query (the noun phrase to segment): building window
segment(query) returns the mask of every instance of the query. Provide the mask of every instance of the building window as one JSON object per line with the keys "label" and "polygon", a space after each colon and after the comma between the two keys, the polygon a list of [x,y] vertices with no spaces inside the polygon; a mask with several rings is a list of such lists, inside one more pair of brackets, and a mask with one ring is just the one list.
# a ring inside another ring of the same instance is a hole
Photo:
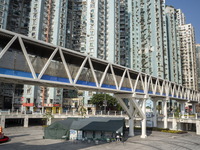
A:
{"label": "building window", "polygon": [[31,90],[32,88],[31,87],[27,87],[27,94],[31,94]]}
{"label": "building window", "polygon": [[26,103],[30,103],[30,98],[26,98]]}

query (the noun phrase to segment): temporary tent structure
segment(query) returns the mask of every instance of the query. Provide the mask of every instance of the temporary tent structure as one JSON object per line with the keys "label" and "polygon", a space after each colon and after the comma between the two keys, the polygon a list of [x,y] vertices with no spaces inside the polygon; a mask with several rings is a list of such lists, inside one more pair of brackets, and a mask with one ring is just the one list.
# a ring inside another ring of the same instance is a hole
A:
{"label": "temporary tent structure", "polygon": [[67,139],[69,139],[69,133],[71,125],[74,120],[78,120],[75,118],[68,118],[68,119],[60,121],[57,121],[52,124],[49,126],[45,128],[44,133],[44,138],[47,139],[62,139],[64,137]]}
{"label": "temporary tent structure", "polygon": [[48,127],[44,129],[44,138],[51,139],[61,139],[64,137],[67,139],[71,138],[70,137],[70,130],[82,131],[86,133],[87,132],[92,132],[97,133],[102,132],[119,133],[123,133],[124,127],[125,127],[125,123],[124,118],[120,118],[102,117],[92,117],[88,118],[68,118],[65,120],[55,122]]}

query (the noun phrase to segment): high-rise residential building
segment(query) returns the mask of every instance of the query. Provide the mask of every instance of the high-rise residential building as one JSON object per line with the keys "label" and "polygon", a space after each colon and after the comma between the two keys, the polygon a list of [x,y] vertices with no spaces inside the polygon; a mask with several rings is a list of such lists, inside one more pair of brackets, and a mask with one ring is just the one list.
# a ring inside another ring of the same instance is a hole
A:
{"label": "high-rise residential building", "polygon": [[40,40],[64,47],[65,47],[66,37],[67,11],[67,7],[68,5],[67,0],[44,0],[40,1],[36,0],[32,0],[31,3],[30,21],[29,28],[29,36],[37,39]]}
{"label": "high-rise residential building", "polygon": [[68,19],[69,17],[67,24],[68,28],[67,33],[67,41],[69,41],[65,47],[84,53],[89,54],[92,56],[112,62],[120,64],[120,33],[119,35],[120,27],[120,0],[79,0],[80,1],[69,0]]}
{"label": "high-rise residential building", "polygon": [[182,25],[186,24],[186,21],[185,16],[181,9],[177,9],[176,12],[177,21],[178,25]]}
{"label": "high-rise residential building", "polygon": [[179,28],[180,45],[181,55],[181,61],[182,67],[181,65],[182,71],[182,84],[187,87],[195,90],[199,89],[197,87],[197,78],[196,61],[196,55],[195,48],[196,50],[195,43],[195,36],[194,29],[192,25],[193,24],[186,24],[185,17],[184,13],[180,10],[182,9],[177,9],[176,15],[177,17]]}
{"label": "high-rise residential building", "polygon": [[200,89],[200,44],[196,44],[196,59],[197,69],[198,83],[198,89]]}
{"label": "high-rise residential building", "polygon": [[169,80],[176,83],[181,84],[182,84],[182,78],[181,63],[180,46],[179,34],[178,30],[179,20],[176,15],[176,11],[177,12],[175,8],[171,6],[166,6],[166,18],[167,36],[167,40],[168,54],[169,64],[168,62],[169,68]]}
{"label": "high-rise residential building", "polygon": [[196,61],[196,51],[195,38],[194,29],[192,25],[193,24],[185,24],[179,26],[179,31],[181,51],[181,61],[182,67],[181,65],[182,71],[182,81],[184,86],[188,88],[190,88],[195,90],[199,89],[197,87],[197,78]]}
{"label": "high-rise residential building", "polygon": [[166,22],[165,11],[165,0],[129,0],[128,5],[129,9],[128,9],[130,16],[130,37],[131,59],[131,68],[154,76],[159,77],[166,79],[170,79],[169,78],[168,58],[167,39],[166,24],[163,22]]}
{"label": "high-rise residential building", "polygon": [[[36,39],[45,41],[56,45],[65,46],[66,38],[66,33],[67,11],[67,0],[61,0],[57,1],[53,0],[45,0],[41,1],[35,0],[2,0],[0,3],[1,8],[3,9],[1,17],[2,21],[1,28],[3,28],[15,32],[29,36]],[[41,87],[30,85],[24,85],[23,89],[23,95],[21,95],[22,111],[29,110],[33,111],[36,108],[41,108],[42,106],[46,107],[46,110],[52,110],[57,113],[61,108],[62,102],[62,89],[58,88],[53,88]],[[12,101],[12,97],[10,97],[10,101]]]}
{"label": "high-rise residential building", "polygon": [[0,0],[0,28],[1,28],[5,29],[7,24],[8,9],[9,5],[9,0]]}
{"label": "high-rise residential building", "polygon": [[[28,34],[29,13],[30,11],[30,0],[1,0],[0,3],[0,28],[6,29],[14,32],[26,35]],[[19,109],[21,106],[21,98],[23,94],[23,86],[21,85],[17,85],[5,83],[0,83],[0,86],[2,90],[2,92],[0,92],[0,98],[2,102],[2,106],[0,106],[0,107],[10,109],[10,108],[15,109]]]}
{"label": "high-rise residential building", "polygon": [[128,10],[128,0],[120,0],[120,33],[119,31],[120,37],[120,65],[128,67],[130,67],[130,39],[129,41],[130,37],[130,32],[129,34],[130,28],[130,22]]}
{"label": "high-rise residential building", "polygon": [[[125,30],[128,32],[128,30],[122,27],[120,23],[120,8],[120,0],[77,0],[79,1],[72,0],[68,0],[68,13],[67,28],[68,26],[67,33],[67,40],[66,47],[79,52],[83,53],[88,54],[94,57],[106,60],[113,63],[121,64],[127,67],[130,59],[127,59],[130,55],[126,53],[126,48],[128,47],[127,43],[128,39],[121,40],[121,36]],[[84,92],[84,100],[86,104],[90,98],[91,92]],[[124,46],[120,46],[122,42]],[[119,32],[121,28],[122,32]],[[121,48],[123,50],[121,53]],[[126,14],[126,18],[128,17]]]}
{"label": "high-rise residential building", "polygon": [[14,32],[26,35],[28,35],[29,16],[30,10],[30,6],[31,0],[1,0],[0,3],[0,28],[6,29]]}
{"label": "high-rise residential building", "polygon": [[30,0],[10,0],[9,9],[8,8],[7,24],[6,29],[11,31],[25,35],[28,35],[29,16],[30,10]]}
{"label": "high-rise residential building", "polygon": [[[43,41],[64,47],[65,47],[66,43],[67,21],[67,15],[68,1],[66,0],[46,0],[40,1],[36,0],[32,0],[31,3],[30,19],[29,28],[29,32],[28,36],[39,40],[43,40]],[[28,100],[34,105],[39,108],[44,107],[46,107],[46,110],[49,111],[57,112],[61,110],[63,95],[63,89],[58,88],[42,87],[26,85],[24,87],[24,98],[28,104]],[[24,104],[24,106],[27,105],[27,104]]]}

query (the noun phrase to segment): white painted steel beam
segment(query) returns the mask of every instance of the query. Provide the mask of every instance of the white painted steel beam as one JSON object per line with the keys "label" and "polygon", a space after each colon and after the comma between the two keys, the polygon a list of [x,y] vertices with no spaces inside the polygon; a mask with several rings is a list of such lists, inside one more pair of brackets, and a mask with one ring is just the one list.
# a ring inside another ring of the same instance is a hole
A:
{"label": "white painted steel beam", "polygon": [[34,69],[28,55],[26,49],[22,40],[21,37],[18,37],[19,41],[21,47],[27,62],[31,72],[34,79],[37,79],[37,77]]}
{"label": "white painted steel beam", "polygon": [[57,47],[53,52],[48,60],[42,69],[38,77],[38,79],[42,79],[41,78],[50,64],[56,53],[57,53],[59,48]]}
{"label": "white painted steel beam", "polygon": [[121,98],[116,95],[113,96],[118,100],[118,101],[122,107],[127,113],[127,114],[129,117],[130,119],[132,116],[132,115],[130,111],[124,102],[122,98]]}
{"label": "white painted steel beam", "polygon": [[68,77],[71,84],[73,84],[73,81],[70,73],[69,68],[67,64],[62,51],[60,47],[59,50],[59,51],[61,58],[62,61],[66,72]]}
{"label": "white painted steel beam", "polygon": [[116,89],[120,90],[119,89],[119,88],[115,75],[112,64],[110,64],[110,66],[113,77],[115,83]]}
{"label": "white painted steel beam", "polygon": [[100,83],[100,87],[101,87],[106,76],[106,74],[108,71],[110,65],[108,64],[102,76]]}
{"label": "white painted steel beam", "polygon": [[78,71],[74,80],[74,83],[76,83],[81,73],[81,72],[83,69],[87,61],[89,56],[85,57],[85,58]]}
{"label": "white painted steel beam", "polygon": [[125,69],[123,74],[119,85],[119,89],[121,89],[123,81],[124,81],[124,78],[127,71],[127,69]]}
{"label": "white painted steel beam", "polygon": [[97,87],[99,87],[99,85],[96,75],[94,71],[93,65],[91,60],[89,56],[88,59],[89,63],[93,76],[93,77],[95,81]]}
{"label": "white painted steel beam", "polygon": [[142,132],[141,130],[142,134],[141,132],[141,138],[146,138],[147,137],[146,132],[146,120],[147,122],[146,117],[146,98],[143,99],[142,107],[142,111],[144,114],[144,118],[142,120],[142,130],[141,128]]}
{"label": "white painted steel beam", "polygon": [[14,36],[9,42],[8,44],[7,42],[7,44],[0,53],[0,60],[2,57],[5,53],[10,47],[17,38],[19,36],[15,35]]}

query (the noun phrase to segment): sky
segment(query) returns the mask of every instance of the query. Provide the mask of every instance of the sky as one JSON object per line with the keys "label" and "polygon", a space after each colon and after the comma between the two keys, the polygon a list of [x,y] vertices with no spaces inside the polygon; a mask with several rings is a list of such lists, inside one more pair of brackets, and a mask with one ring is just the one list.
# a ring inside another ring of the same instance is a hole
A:
{"label": "sky", "polygon": [[186,18],[186,22],[187,24],[191,23],[195,29],[195,31],[196,43],[200,44],[200,0],[166,0],[166,5],[171,5],[175,8],[177,9],[181,9],[184,14]]}

